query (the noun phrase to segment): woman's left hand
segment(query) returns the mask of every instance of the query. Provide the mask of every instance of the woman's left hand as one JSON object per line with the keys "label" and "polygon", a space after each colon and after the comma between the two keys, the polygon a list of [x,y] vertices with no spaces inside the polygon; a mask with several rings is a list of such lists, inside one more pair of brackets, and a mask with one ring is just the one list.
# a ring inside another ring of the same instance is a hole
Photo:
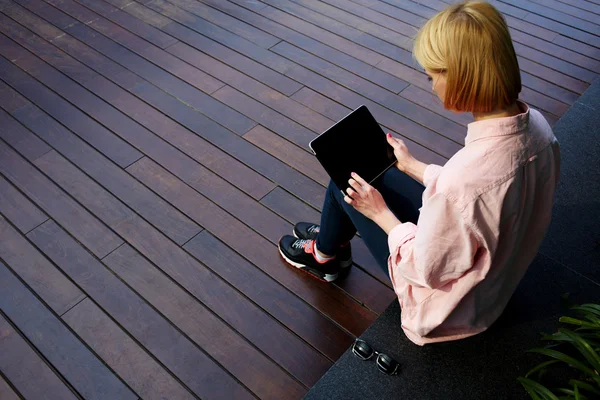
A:
{"label": "woman's left hand", "polygon": [[379,216],[389,211],[389,210],[380,192],[365,181],[361,177],[354,173],[352,173],[352,178],[348,181],[351,187],[346,190],[346,194],[344,200],[362,214],[373,221]]}

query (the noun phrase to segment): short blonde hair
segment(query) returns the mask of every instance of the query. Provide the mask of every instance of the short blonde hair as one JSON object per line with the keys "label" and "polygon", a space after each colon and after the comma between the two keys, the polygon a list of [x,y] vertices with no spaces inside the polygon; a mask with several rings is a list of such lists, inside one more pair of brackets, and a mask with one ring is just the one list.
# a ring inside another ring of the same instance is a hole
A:
{"label": "short blonde hair", "polygon": [[447,80],[444,105],[446,109],[462,112],[487,112],[508,107],[516,101],[521,90],[520,70],[508,28],[503,17],[493,6],[486,2],[474,1],[452,5],[434,16],[420,29],[415,39],[413,55],[419,64],[427,70],[439,73],[445,72]]}

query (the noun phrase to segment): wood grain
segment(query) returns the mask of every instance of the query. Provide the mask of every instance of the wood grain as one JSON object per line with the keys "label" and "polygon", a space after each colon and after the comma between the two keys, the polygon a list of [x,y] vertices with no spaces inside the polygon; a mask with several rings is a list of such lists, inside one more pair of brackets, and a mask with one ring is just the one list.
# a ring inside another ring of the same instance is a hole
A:
{"label": "wood grain", "polygon": [[[78,397],[61,380],[27,342],[0,313],[0,351],[2,355],[0,359],[0,369],[18,391],[26,398],[56,400],[74,400]],[[0,376],[0,400],[19,400],[18,396]],[[0,263],[0,268],[4,267]]]}
{"label": "wood grain", "polygon": [[60,315],[82,300],[86,296],[80,290],[37,250],[17,231],[4,218],[0,217],[0,258],[8,264],[30,288],[43,298],[50,308]]}
{"label": "wood grain", "polygon": [[238,398],[248,399],[252,398],[251,394],[210,358],[179,332],[141,298],[69,236],[53,222],[48,222],[30,233],[28,237],[93,299],[167,367],[172,371],[193,391],[201,397],[208,396],[224,399],[231,398]]}
{"label": "wood grain", "polygon": [[[136,395],[103,364],[59,319],[18,280],[4,264],[0,261],[0,308],[4,314],[19,330],[37,350],[62,376],[77,392],[87,399],[104,400],[108,398],[115,399],[137,399]],[[26,383],[31,385],[32,381]]]}
{"label": "wood grain", "polygon": [[48,215],[76,236],[91,251],[99,257],[103,257],[121,245],[123,241],[58,187],[35,168],[2,142],[0,140],[0,160],[1,158],[0,171],[4,177],[20,190]]}
{"label": "wood grain", "polygon": [[17,229],[24,233],[26,233],[47,220],[48,218],[39,208],[32,203],[12,185],[0,176],[0,212],[3,216],[14,224]]}
{"label": "wood grain", "polygon": [[70,327],[76,333],[140,396],[145,399],[161,400],[170,397],[180,399],[194,399],[195,397],[178,382],[139,345],[132,339],[105,313],[89,299],[85,299],[61,317]]}
{"label": "wood grain", "polygon": [[[258,350],[242,336],[221,320],[207,308],[175,284],[130,247],[124,246],[104,259],[106,264],[146,299],[199,346],[261,398],[271,398],[275,399],[284,397],[299,398],[305,394],[306,388],[293,379],[273,361]],[[312,374],[299,377],[304,381],[307,376],[313,376],[312,380],[305,383],[308,387],[313,385],[323,372],[318,370],[318,365],[313,365],[317,371]]]}

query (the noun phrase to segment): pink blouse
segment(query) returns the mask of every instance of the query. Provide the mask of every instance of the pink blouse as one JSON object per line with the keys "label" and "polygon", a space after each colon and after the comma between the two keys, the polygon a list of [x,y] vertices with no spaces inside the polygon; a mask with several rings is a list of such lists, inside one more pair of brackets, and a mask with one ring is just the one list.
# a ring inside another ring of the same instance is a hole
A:
{"label": "pink blouse", "polygon": [[484,120],[469,124],[464,148],[459,151],[443,166],[429,165],[425,171],[423,201],[418,224],[402,223],[391,231],[388,238],[390,253],[388,263],[390,276],[402,309],[402,327],[408,338],[419,345],[468,337],[484,331],[499,317],[536,254],[550,222],[554,195],[558,180],[560,165],[559,145],[549,125],[540,113],[519,102],[522,113],[513,117]]}

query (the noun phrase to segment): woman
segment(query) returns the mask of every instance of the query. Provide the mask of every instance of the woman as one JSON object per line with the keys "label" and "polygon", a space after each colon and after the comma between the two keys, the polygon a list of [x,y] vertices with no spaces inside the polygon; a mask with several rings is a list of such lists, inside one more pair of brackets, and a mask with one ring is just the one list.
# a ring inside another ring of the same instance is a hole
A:
{"label": "woman", "polygon": [[484,2],[469,2],[450,6],[427,22],[415,38],[414,55],[432,82],[432,88],[449,111],[473,113],[475,122],[468,125],[465,146],[443,166],[423,164],[411,155],[402,141],[387,136],[397,159],[397,169],[392,168],[372,187],[353,173],[345,196],[332,184],[328,187],[320,226],[301,222],[294,229],[295,236],[282,237],[279,250],[287,261],[330,282],[352,263],[349,241],[358,230],[372,253],[389,274],[402,309],[402,326],[409,339],[420,345],[463,338],[482,332],[498,318],[537,252],[550,221],[553,199],[559,173],[559,147],[550,127],[541,114],[517,99],[521,86],[518,63],[505,21],[494,7]]}

